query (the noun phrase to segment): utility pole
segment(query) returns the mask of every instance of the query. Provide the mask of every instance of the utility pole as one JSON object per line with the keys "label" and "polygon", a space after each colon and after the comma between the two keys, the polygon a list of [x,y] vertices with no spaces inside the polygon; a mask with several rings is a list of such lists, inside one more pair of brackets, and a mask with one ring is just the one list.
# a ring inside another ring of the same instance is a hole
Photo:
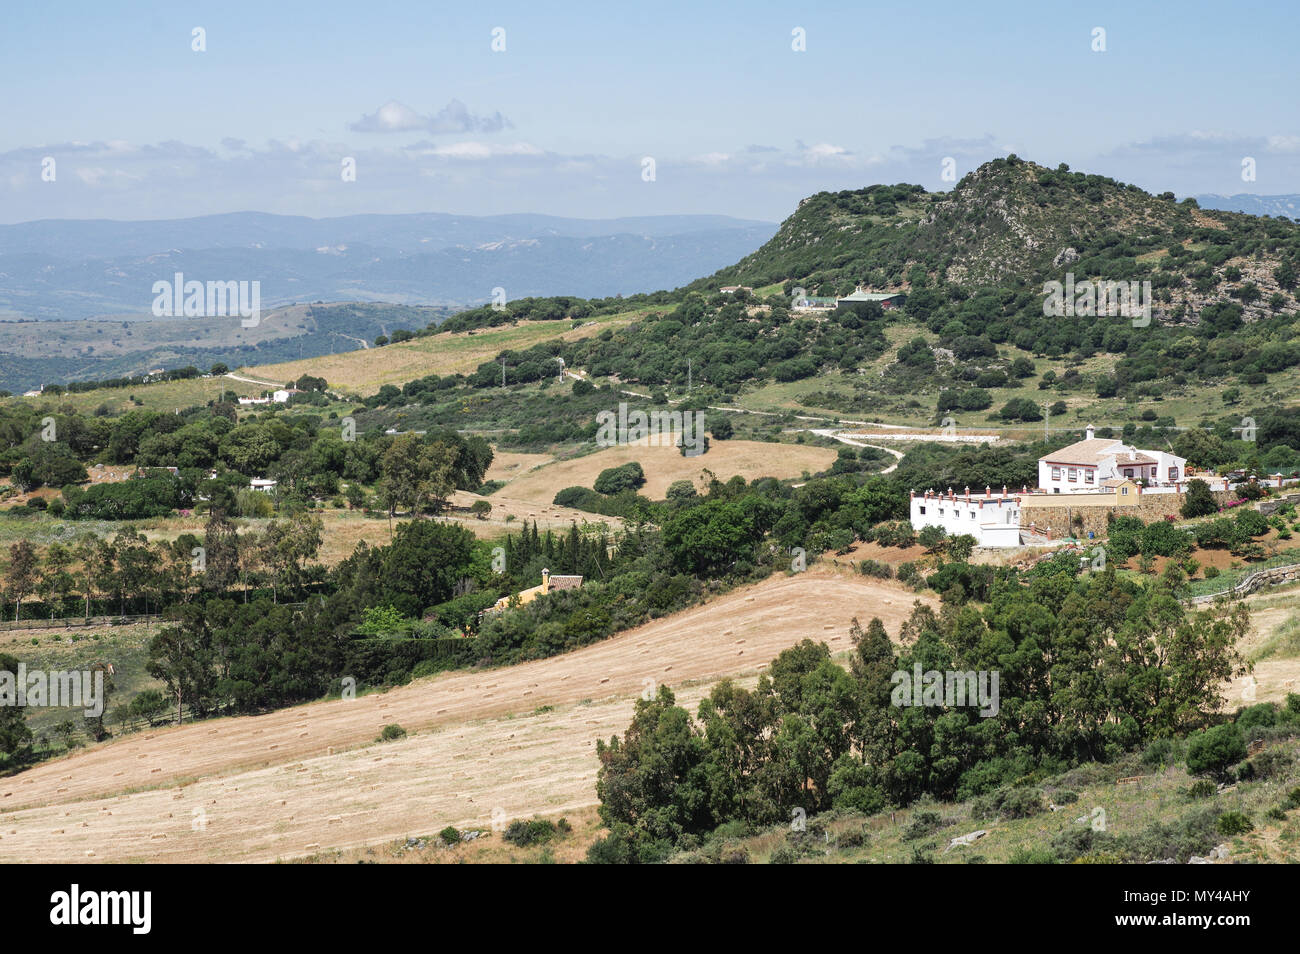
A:
{"label": "utility pole", "polygon": [[503,389],[506,388],[506,360],[503,355],[502,364],[502,385]]}

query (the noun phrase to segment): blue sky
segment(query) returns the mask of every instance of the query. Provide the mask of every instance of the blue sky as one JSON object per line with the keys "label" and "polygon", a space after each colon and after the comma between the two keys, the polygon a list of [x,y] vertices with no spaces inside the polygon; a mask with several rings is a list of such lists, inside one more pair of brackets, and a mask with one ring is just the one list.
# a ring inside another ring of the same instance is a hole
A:
{"label": "blue sky", "polygon": [[[582,217],[691,212],[780,220],[810,192],[901,180],[943,189],[942,160],[954,158],[958,174],[1005,153],[1109,175],[1161,192],[1300,193],[1300,114],[1295,105],[1294,49],[1300,36],[1300,4],[1262,2],[1243,7],[1188,3],[932,3],[914,6],[795,2],[600,4],[353,2],[263,3],[77,2],[9,5],[0,35],[5,121],[0,127],[0,222],[47,218],[168,218],[248,209],[315,216],[368,212],[543,213]],[[1242,181],[1241,161],[1255,158],[1256,180]],[[340,176],[345,156],[356,161],[355,182]],[[505,51],[492,51],[493,28],[504,28]],[[195,27],[205,30],[206,51],[191,49]],[[791,49],[796,27],[806,34],[806,51]],[[1105,52],[1093,51],[1096,27],[1105,29]],[[54,159],[54,182],[41,179],[45,158]],[[641,174],[645,157],[656,160],[653,182]]]}

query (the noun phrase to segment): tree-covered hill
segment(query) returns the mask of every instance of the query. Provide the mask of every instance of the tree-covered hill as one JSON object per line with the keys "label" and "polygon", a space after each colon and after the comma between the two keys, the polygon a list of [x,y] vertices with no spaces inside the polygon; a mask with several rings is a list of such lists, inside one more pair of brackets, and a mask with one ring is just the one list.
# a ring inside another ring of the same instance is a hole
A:
{"label": "tree-covered hill", "polygon": [[958,182],[951,192],[930,193],[915,185],[877,185],[854,191],[818,193],[802,201],[769,242],[739,262],[689,286],[694,291],[734,284],[760,287],[778,283],[802,286],[815,295],[848,294],[859,282],[880,290],[953,285],[969,291],[988,286],[1038,287],[1071,271],[1078,277],[1120,281],[1149,279],[1156,293],[1158,318],[1189,321],[1205,304],[1224,293],[1239,298],[1248,309],[1247,319],[1268,312],[1272,295],[1295,288],[1295,260],[1300,251],[1300,225],[1287,220],[1200,209],[1194,199],[1177,202],[1171,192],[1156,195],[1104,176],[1072,173],[1065,164],[1053,170],[1012,156],[987,162]]}

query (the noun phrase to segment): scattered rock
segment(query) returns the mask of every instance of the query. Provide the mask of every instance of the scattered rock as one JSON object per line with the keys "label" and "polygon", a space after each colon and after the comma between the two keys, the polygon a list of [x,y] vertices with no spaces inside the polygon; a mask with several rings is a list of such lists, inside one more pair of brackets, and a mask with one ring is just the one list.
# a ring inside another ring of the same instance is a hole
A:
{"label": "scattered rock", "polygon": [[986,830],[977,830],[960,836],[954,837],[944,851],[946,853],[956,847],[964,846],[968,846],[988,834]]}

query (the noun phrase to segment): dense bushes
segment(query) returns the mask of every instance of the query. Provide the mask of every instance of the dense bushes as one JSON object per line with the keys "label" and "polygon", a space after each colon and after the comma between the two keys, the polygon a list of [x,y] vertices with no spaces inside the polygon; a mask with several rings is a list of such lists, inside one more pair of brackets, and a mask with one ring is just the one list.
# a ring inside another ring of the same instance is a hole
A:
{"label": "dense bushes", "polygon": [[64,487],[65,515],[71,519],[124,520],[166,516],[183,504],[180,479],[164,473],[128,480],[123,482],[94,484],[85,489],[74,486]]}
{"label": "dense bushes", "polygon": [[[1051,575],[1005,582],[990,593],[987,609],[936,613],[917,606],[895,643],[876,619],[865,631],[854,622],[849,672],[832,662],[827,646],[806,641],[778,656],[752,692],[724,682],[702,701],[694,720],[662,686],[654,699],[640,701],[626,735],[599,744],[598,796],[610,837],[594,849],[590,859],[655,860],[675,848],[690,847],[722,823],[772,824],[800,807],[810,815],[827,808],[875,811],[887,804],[908,805],[923,795],[944,799],[985,795],[977,807],[980,817],[1027,817],[1045,809],[1041,790],[1017,783],[1029,774],[1060,770],[1093,759],[1115,759],[1153,739],[1180,734],[1208,723],[1219,706],[1219,685],[1240,667],[1232,646],[1249,624],[1241,608],[1189,613],[1159,583],[1145,589],[1107,572],[1078,579]],[[914,706],[899,681],[921,668],[943,672],[999,671],[1001,687],[996,710],[949,700]],[[1226,764],[1236,751],[1207,758],[1207,766]],[[1222,728],[1204,734],[1219,740]]]}
{"label": "dense bushes", "polygon": [[1230,767],[1246,758],[1246,747],[1240,727],[1234,723],[1225,723],[1194,734],[1188,740],[1186,759],[1189,773],[1198,774],[1207,774],[1222,778]]}
{"label": "dense bushes", "polygon": [[646,480],[641,464],[635,460],[623,465],[605,469],[599,474],[593,484],[593,489],[597,492],[608,496],[617,494],[626,490],[636,490],[645,484]]}

